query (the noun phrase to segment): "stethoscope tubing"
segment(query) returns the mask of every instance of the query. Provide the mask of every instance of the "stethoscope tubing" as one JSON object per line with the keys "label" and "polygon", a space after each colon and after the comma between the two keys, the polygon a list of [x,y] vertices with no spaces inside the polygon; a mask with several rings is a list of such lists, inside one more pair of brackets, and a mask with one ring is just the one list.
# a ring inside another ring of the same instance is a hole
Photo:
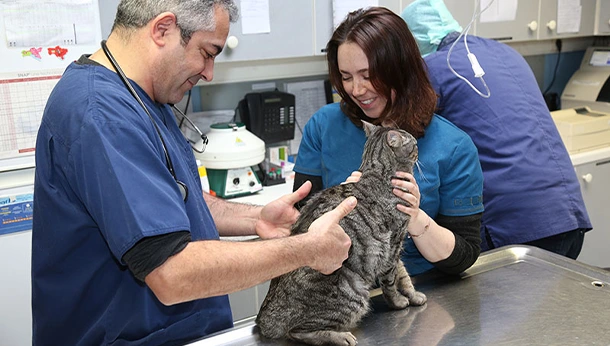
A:
{"label": "stethoscope tubing", "polygon": [[[171,158],[168,152],[164,138],[156,122],[145,105],[129,81],[127,77],[114,57],[106,45],[106,40],[101,41],[101,46],[105,54],[115,69],[121,80],[132,95],[140,105],[148,116],[152,123],[161,142],[166,160],[166,166],[174,179],[179,186],[180,191],[185,203],[188,198],[188,188],[185,183],[184,183],[177,178]],[[207,136],[205,139],[207,145]],[[184,113],[180,112],[185,117]],[[191,122],[189,118],[186,119]]]}

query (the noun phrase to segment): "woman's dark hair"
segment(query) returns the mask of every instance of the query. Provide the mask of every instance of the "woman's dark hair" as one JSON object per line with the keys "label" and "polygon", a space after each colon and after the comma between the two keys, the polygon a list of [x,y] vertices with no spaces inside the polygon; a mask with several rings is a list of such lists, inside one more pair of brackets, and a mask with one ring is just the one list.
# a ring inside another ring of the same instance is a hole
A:
{"label": "woman's dark hair", "polygon": [[[330,82],[342,98],[341,108],[354,124],[361,126],[361,119],[376,124],[387,122],[407,131],[417,138],[423,137],[426,126],[430,123],[436,105],[437,97],[429,81],[424,63],[415,40],[403,19],[386,8],[380,7],[371,7],[350,12],[346,18],[336,29],[326,47]],[[376,91],[387,99],[387,104],[378,120],[369,118],[351,98],[343,86],[342,79],[338,64],[338,49],[340,45],[347,42],[357,44],[368,58],[370,80]],[[392,101],[392,91],[396,93]]]}

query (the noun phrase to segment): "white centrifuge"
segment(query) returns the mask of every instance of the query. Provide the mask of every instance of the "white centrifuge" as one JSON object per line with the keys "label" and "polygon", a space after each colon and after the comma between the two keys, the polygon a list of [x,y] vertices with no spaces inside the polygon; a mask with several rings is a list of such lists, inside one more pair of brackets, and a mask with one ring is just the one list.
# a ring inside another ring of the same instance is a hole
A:
{"label": "white centrifuge", "polygon": [[253,167],[264,161],[265,157],[265,143],[246,129],[243,123],[228,122],[224,123],[217,123],[210,126],[210,130],[207,135],[209,141],[203,153],[195,152],[195,156],[206,168],[210,188],[218,197],[229,198],[243,196],[255,193],[262,190],[262,185]]}

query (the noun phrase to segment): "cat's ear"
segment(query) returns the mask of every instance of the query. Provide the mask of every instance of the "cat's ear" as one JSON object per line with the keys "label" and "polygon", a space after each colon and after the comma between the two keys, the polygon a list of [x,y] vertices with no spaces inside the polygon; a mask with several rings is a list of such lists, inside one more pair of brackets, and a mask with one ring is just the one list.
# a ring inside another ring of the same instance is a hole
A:
{"label": "cat's ear", "polygon": [[388,145],[393,148],[400,147],[402,144],[403,137],[402,136],[398,131],[392,130],[387,133],[386,137]]}
{"label": "cat's ear", "polygon": [[366,121],[362,120],[361,121],[363,125],[363,128],[367,137],[369,137],[372,132],[374,131],[377,126],[370,123]]}

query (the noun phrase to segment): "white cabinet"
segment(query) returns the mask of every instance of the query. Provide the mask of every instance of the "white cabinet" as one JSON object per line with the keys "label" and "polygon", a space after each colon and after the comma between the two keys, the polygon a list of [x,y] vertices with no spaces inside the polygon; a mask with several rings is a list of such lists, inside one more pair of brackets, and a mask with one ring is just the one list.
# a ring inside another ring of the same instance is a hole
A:
{"label": "white cabinet", "polygon": [[[581,12],[579,30],[575,32],[557,34],[558,14],[558,0],[517,0],[517,6],[514,20],[503,20],[503,16],[507,13],[507,8],[503,7],[501,0],[496,0],[483,14],[478,17],[469,33],[484,37],[505,41],[524,41],[549,39],[569,37],[588,36],[593,35],[595,31],[595,21],[597,0],[580,0]],[[446,5],[450,12],[460,25],[465,28],[470,21],[475,10],[475,5],[480,6],[476,9],[477,13],[487,4],[474,0],[445,0]],[[610,34],[610,1],[602,0],[601,7],[605,9],[604,19],[606,26],[601,25],[597,26],[606,28],[606,32]],[[414,0],[402,0],[403,9]],[[494,21],[490,19],[495,17]]]}
{"label": "white cabinet", "polygon": [[564,33],[557,33],[558,15],[558,0],[541,0],[539,25],[538,32],[538,39],[549,39],[593,35],[594,31],[595,17],[596,0],[580,0],[581,10],[581,14],[579,28],[578,32]]}
{"label": "white cabinet", "polygon": [[100,19],[102,32],[102,38],[107,39],[111,31],[113,25],[117,10],[118,5],[120,0],[99,0]]}
{"label": "white cabinet", "polygon": [[[216,58],[216,62],[227,62],[313,56],[313,36],[314,32],[313,23],[313,0],[269,0],[269,17],[270,33],[242,34],[242,20],[246,14],[240,7],[240,17],[236,23],[231,23],[229,37],[233,37],[228,42],[236,43],[236,47],[230,48],[229,44],[225,45],[222,53]],[[100,8],[102,31],[104,39],[110,33],[119,0],[100,0]],[[238,6],[241,2],[235,1]]]}
{"label": "white cabinet", "polygon": [[[475,7],[475,2],[470,0],[466,1],[462,0],[445,0],[445,3],[448,9],[454,18],[460,25],[464,30],[471,21],[474,13]],[[475,25],[474,22],[468,34],[475,34]]]}
{"label": "white cabinet", "polygon": [[595,35],[610,35],[610,1],[606,0],[597,0],[596,18]]}
{"label": "white cabinet", "polygon": [[[538,38],[538,31],[541,29],[539,23],[540,1],[548,1],[546,0],[518,0],[516,16],[514,20],[501,20],[503,16],[497,16],[495,21],[489,21],[490,15],[495,12],[498,15],[504,15],[507,9],[498,7],[500,0],[496,0],[485,12],[483,16],[479,16],[473,24],[469,32],[469,34],[505,41],[517,41],[534,40]],[[478,13],[482,9],[480,1],[470,0],[444,0],[445,4],[452,15],[464,29],[469,24],[473,16],[475,9]],[[413,2],[413,0],[402,0],[403,8]],[[554,0],[555,9],[557,0]],[[582,0],[585,1],[596,1],[594,0]]]}
{"label": "white cabinet", "polygon": [[270,280],[266,282],[247,289],[229,294],[229,299],[230,301],[233,319],[236,322],[257,315],[269,289]]}
{"label": "white cabinet", "polygon": [[[537,39],[538,33],[540,29],[539,16],[540,1],[524,0],[518,0],[515,19],[511,21],[488,21],[489,15],[495,11],[499,15],[505,15],[505,10],[501,11],[495,5],[499,3],[492,3],[492,7],[486,10],[483,15],[478,18],[476,24],[476,35],[489,38],[505,41],[518,41],[533,40]],[[500,19],[503,17],[497,17]]]}
{"label": "white cabinet", "polygon": [[[313,46],[313,0],[269,0],[269,17],[270,33],[244,34],[242,24],[243,18],[249,14],[240,9],[240,19],[235,23],[231,23],[229,37],[222,53],[216,58],[216,62],[227,62],[298,57],[312,56],[314,51]],[[233,49],[228,46],[231,42],[237,43]]]}
{"label": "white cabinet", "polygon": [[[333,2],[330,0],[315,0],[314,4],[315,22],[315,44],[314,55],[325,55],[325,48],[332,35],[334,29],[333,24]],[[400,0],[379,0],[379,6],[385,7],[400,15],[402,10]]]}
{"label": "white cabinet", "polygon": [[586,163],[575,167],[578,178],[579,177],[584,200],[593,226],[593,230],[586,233],[583,248],[578,258],[579,261],[589,264],[605,268],[610,268],[610,252],[608,248],[610,244],[610,216],[609,212],[610,192],[610,157],[593,162]]}

